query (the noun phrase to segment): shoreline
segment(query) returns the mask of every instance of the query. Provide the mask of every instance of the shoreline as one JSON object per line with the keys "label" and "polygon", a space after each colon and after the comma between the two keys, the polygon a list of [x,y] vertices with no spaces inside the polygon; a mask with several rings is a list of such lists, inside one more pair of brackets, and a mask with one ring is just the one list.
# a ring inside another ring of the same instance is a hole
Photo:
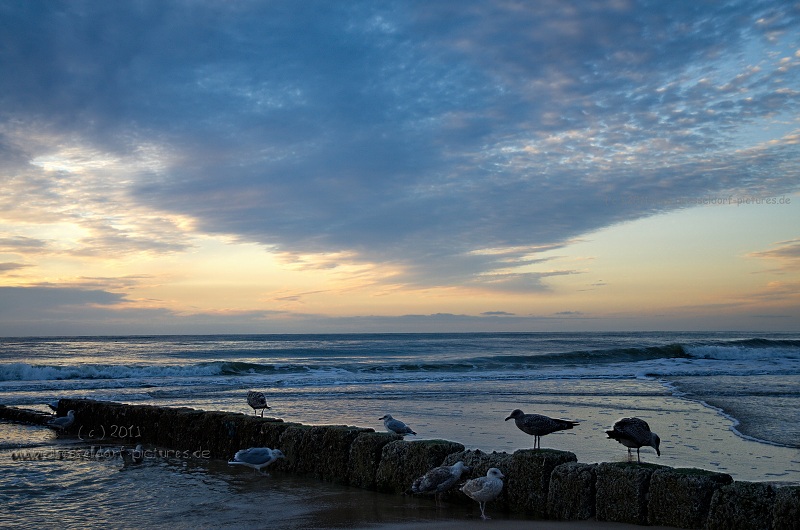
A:
{"label": "shoreline", "polygon": [[[98,432],[106,425],[130,424],[141,426],[139,443],[187,451],[202,447],[208,451],[206,466],[225,467],[227,457],[240,447],[260,446],[279,447],[287,457],[272,465],[271,470],[373,492],[376,504],[398,503],[413,480],[437,465],[450,465],[460,460],[473,470],[466,479],[484,475],[489,467],[499,467],[506,476],[502,493],[490,505],[489,513],[524,517],[521,521],[548,519],[553,522],[578,520],[672,527],[698,527],[711,520],[721,528],[745,520],[761,520],[780,516],[778,506],[788,506],[790,510],[800,510],[800,487],[783,487],[765,483],[735,482],[729,474],[643,463],[607,462],[592,464],[579,463],[574,453],[549,449],[520,449],[511,454],[467,449],[461,443],[440,440],[405,441],[401,437],[364,428],[340,425],[312,426],[233,413],[62,399],[58,411],[63,415],[67,408],[75,410],[76,424],[69,428],[73,435],[85,429]],[[476,504],[452,489],[442,497],[467,513],[476,513]],[[343,509],[339,505],[323,517],[326,524]],[[422,522],[417,512],[408,524],[417,528]],[[379,523],[405,526],[404,518]],[[507,525],[521,524],[509,517]],[[741,505],[750,510],[743,515]],[[355,496],[365,497],[363,490]]]}

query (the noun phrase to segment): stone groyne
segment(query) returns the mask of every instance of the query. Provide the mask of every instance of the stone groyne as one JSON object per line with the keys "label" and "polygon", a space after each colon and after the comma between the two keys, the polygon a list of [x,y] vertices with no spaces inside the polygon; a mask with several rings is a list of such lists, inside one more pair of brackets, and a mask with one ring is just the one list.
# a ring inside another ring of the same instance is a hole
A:
{"label": "stone groyne", "polygon": [[[604,521],[701,529],[800,529],[800,486],[778,486],[767,483],[734,481],[730,475],[695,469],[673,468],[659,465],[615,462],[592,464],[579,463],[574,453],[551,450],[519,450],[513,453],[466,450],[462,444],[443,440],[406,441],[396,435],[359,427],[339,425],[312,426],[243,414],[83,400],[61,399],[58,408],[59,417],[74,409],[76,421],[67,431],[89,442],[105,445],[152,445],[206,458],[229,460],[238,449],[263,446],[281,449],[287,457],[274,463],[271,469],[391,494],[408,493],[412,481],[433,467],[462,461],[473,469],[463,479],[485,475],[490,467],[499,467],[505,475],[503,494],[491,504],[492,510],[514,512],[536,519]],[[53,416],[0,405],[0,419],[43,424]],[[444,495],[442,500],[454,503],[472,503],[455,488]]]}

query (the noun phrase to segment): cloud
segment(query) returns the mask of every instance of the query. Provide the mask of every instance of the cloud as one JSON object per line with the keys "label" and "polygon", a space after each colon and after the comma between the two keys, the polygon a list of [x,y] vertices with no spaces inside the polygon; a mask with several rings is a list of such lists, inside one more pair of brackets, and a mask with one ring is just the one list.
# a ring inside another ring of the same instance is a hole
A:
{"label": "cloud", "polygon": [[42,314],[54,314],[62,312],[68,312],[78,307],[86,307],[111,306],[123,302],[123,296],[101,290],[90,290],[78,288],[50,287],[0,287],[0,312],[4,317],[21,318],[28,314],[35,315]]}
{"label": "cloud", "polygon": [[0,274],[5,273],[10,271],[14,271],[22,269],[31,266],[29,265],[20,263],[10,262],[0,262]]}
{"label": "cloud", "polygon": [[[293,314],[281,311],[210,311],[191,313],[180,313],[159,307],[141,307],[133,300],[128,299],[125,295],[91,287],[95,283],[100,284],[109,283],[106,279],[84,279],[85,286],[71,286],[0,287],[0,336],[83,335],[106,334],[141,334],[144,328],[149,333],[178,333],[241,332],[279,331],[286,320],[306,323],[311,316],[297,313]],[[111,279],[121,287],[127,284],[121,279]]]}
{"label": "cloud", "polygon": [[0,238],[0,252],[7,253],[15,253],[19,252],[30,253],[44,249],[46,246],[46,242],[37,239],[26,237],[17,236],[13,237]]}
{"label": "cloud", "polygon": [[112,8],[74,3],[6,3],[0,9],[5,28],[0,39],[2,78],[0,141],[3,218],[18,223],[33,218],[77,225],[83,232],[68,249],[46,241],[54,250],[80,256],[186,251],[195,233],[220,234],[264,245],[287,256],[338,253],[349,261],[383,264],[399,271],[391,281],[424,286],[472,284],[488,289],[542,290],[547,273],[529,271],[537,253],[475,254],[485,248],[535,248],[562,244],[588,231],[682,206],[677,199],[736,191],[781,193],[799,189],[794,166],[799,154],[795,130],[774,124],[800,111],[798,59],[790,43],[800,24],[800,14],[784,1],[680,5],[610,1],[585,4],[558,2],[314,2],[310,3],[116,2]]}
{"label": "cloud", "polygon": [[769,250],[749,253],[747,257],[762,259],[767,260],[778,265],[777,271],[792,271],[800,268],[800,239],[793,239],[775,243],[773,248]]}

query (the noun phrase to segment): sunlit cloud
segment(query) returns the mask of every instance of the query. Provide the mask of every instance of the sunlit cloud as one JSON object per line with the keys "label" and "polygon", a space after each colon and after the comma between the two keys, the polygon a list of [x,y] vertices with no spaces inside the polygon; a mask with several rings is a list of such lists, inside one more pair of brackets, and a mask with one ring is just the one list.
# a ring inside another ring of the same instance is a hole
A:
{"label": "sunlit cloud", "polygon": [[[8,3],[0,11],[8,26],[0,38],[2,76],[0,91],[0,270],[4,286],[31,289],[31,297],[81,301],[144,320],[151,310],[171,318],[251,324],[269,319],[326,321],[332,328],[362,314],[421,315],[419,322],[516,322],[524,314],[560,319],[597,314],[600,307],[648,296],[665,312],[674,276],[651,262],[649,270],[603,270],[609,255],[575,252],[587,234],[704,206],[706,200],[735,201],[798,196],[797,165],[800,153],[800,50],[797,43],[800,11],[780,1],[680,5],[613,0],[594,2],[463,2],[368,2],[281,4],[118,2],[111,11],[67,3]],[[768,227],[734,255],[742,262],[771,264],[764,274],[788,275],[797,272],[797,241],[779,227]],[[647,291],[621,281],[626,275],[653,282]],[[692,295],[700,307],[726,288]]]}
{"label": "sunlit cloud", "polygon": [[800,238],[775,243],[772,249],[768,250],[749,253],[746,257],[762,259],[777,266],[774,270],[787,272],[800,270]]}
{"label": "sunlit cloud", "polygon": [[6,274],[6,273],[18,270],[23,269],[30,266],[30,265],[20,263],[10,262],[0,262],[0,274]]}

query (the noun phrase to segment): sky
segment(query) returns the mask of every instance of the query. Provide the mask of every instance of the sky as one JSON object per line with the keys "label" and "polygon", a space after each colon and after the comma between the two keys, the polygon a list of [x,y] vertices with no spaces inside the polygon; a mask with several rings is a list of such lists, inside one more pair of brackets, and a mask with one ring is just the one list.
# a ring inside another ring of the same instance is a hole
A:
{"label": "sky", "polygon": [[226,333],[716,330],[767,332],[800,330],[800,3],[782,1],[486,1],[458,0],[356,1],[0,0],[0,336]]}

